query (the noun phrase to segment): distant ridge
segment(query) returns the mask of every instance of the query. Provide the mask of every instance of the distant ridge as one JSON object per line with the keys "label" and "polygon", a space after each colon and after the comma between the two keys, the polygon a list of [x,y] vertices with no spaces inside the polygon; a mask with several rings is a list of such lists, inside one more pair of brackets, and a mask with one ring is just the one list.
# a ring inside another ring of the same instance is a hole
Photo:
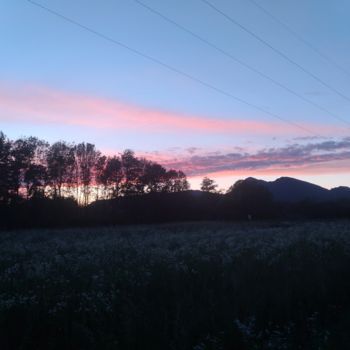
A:
{"label": "distant ridge", "polygon": [[330,190],[314,184],[290,177],[281,177],[273,181],[265,181],[251,177],[247,177],[243,182],[258,184],[268,189],[273,196],[273,199],[277,202],[281,202],[294,203],[307,200],[307,201],[318,202],[329,201],[343,199],[350,199],[350,188],[343,186],[337,187]]}

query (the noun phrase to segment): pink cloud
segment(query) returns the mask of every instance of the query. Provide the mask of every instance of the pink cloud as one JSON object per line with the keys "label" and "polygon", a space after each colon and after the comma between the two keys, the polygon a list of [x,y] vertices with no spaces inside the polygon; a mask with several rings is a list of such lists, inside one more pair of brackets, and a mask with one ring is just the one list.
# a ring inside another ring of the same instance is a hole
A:
{"label": "pink cloud", "polygon": [[[76,125],[93,128],[120,130],[138,130],[148,132],[179,132],[243,135],[269,135],[298,136],[303,133],[301,130],[295,129],[279,121],[260,121],[237,119],[228,120],[223,118],[189,115],[152,108],[138,106],[120,101],[81,94],[40,87],[24,86],[17,87],[0,85],[0,120],[9,122],[13,121],[40,124]],[[313,125],[304,123],[304,127],[313,130],[317,133],[328,133],[337,134],[341,133],[342,129],[325,125]]]}
{"label": "pink cloud", "polygon": [[230,152],[213,152],[209,153],[201,152],[197,154],[189,156],[184,153],[175,157],[168,154],[168,158],[165,157],[166,154],[162,154],[162,164],[169,168],[181,169],[189,176],[193,178],[206,176],[207,175],[218,177],[237,176],[251,176],[255,174],[266,175],[284,175],[311,174],[350,173],[350,136],[342,139],[322,141],[303,144],[292,144],[273,148],[263,149],[252,151],[238,149],[234,149]]}
{"label": "pink cloud", "polygon": [[[342,141],[326,141],[326,139],[306,138],[300,130],[291,128],[278,121],[226,120],[222,118],[184,114],[138,106],[120,101],[41,87],[5,86],[0,84],[0,121],[11,121],[41,124],[74,125],[103,130],[119,130],[123,131],[136,130],[147,133],[158,133],[175,132],[180,135],[185,132],[192,133],[242,135],[300,137],[294,139],[296,144],[273,149],[252,149],[234,147],[222,148],[218,151],[192,147],[185,149],[178,148],[169,151],[149,152],[136,154],[158,162],[169,168],[181,169],[191,178],[202,177],[208,175],[216,178],[234,176],[269,176],[341,173],[349,173],[350,165],[350,139],[345,137]],[[305,127],[321,134],[341,135],[345,129],[333,126],[304,124]],[[108,150],[107,154],[117,153],[113,150]]]}
{"label": "pink cloud", "polygon": [[214,178],[229,177],[238,177],[243,178],[251,176],[274,176],[278,177],[283,176],[298,176],[313,175],[336,174],[350,174],[350,160],[341,160],[332,162],[295,166],[283,168],[284,167],[273,167],[273,166],[262,169],[247,169],[227,170],[209,173],[204,173],[199,176],[189,176],[194,179],[198,178],[201,179],[205,176],[216,177]]}

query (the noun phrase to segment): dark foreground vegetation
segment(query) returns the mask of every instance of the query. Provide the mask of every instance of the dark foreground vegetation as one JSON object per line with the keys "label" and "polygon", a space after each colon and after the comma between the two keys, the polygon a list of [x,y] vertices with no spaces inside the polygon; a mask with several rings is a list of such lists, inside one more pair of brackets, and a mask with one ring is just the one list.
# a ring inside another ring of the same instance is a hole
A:
{"label": "dark foreground vegetation", "polygon": [[283,202],[276,202],[272,200],[270,194],[263,191],[261,196],[256,189],[252,191],[242,191],[238,188],[227,194],[208,193],[200,191],[185,191],[177,193],[152,193],[140,196],[127,196],[109,200],[102,200],[94,202],[87,206],[81,206],[73,199],[59,198],[55,199],[45,198],[36,198],[20,201],[7,205],[0,205],[0,229],[10,229],[43,227],[78,227],[140,223],[156,223],[185,221],[226,220],[230,221],[285,220],[301,221],[311,219],[350,219],[350,200],[346,199],[341,200],[324,202],[304,201],[292,203]]}
{"label": "dark foreground vegetation", "polygon": [[22,349],[27,350],[95,349],[160,350],[287,349],[329,350],[350,348],[350,226],[348,221],[296,223],[234,224],[214,222],[137,226],[122,226],[112,228],[21,231],[2,232],[0,247],[0,346],[2,350]]}

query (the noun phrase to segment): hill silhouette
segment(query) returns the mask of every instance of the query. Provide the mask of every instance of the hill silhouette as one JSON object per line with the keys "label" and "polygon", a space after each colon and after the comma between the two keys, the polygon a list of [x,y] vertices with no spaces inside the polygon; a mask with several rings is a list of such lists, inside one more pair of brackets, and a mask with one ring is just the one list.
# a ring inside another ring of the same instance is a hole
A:
{"label": "hill silhouette", "polygon": [[350,199],[350,188],[343,186],[329,190],[320,186],[304,181],[290,177],[281,177],[273,181],[267,181],[261,180],[251,177],[250,177],[242,181],[249,183],[256,183],[268,189],[276,202],[294,203],[307,200],[313,202],[318,202],[345,199]]}

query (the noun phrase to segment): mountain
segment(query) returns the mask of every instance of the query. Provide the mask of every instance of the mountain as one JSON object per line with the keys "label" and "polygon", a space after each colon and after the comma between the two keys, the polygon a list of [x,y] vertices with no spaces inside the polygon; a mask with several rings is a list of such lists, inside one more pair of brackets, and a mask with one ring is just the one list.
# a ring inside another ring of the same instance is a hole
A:
{"label": "mountain", "polygon": [[289,177],[281,177],[273,181],[265,181],[250,177],[242,181],[249,183],[253,183],[258,184],[268,189],[271,193],[275,201],[280,202],[299,202],[305,200],[316,202],[331,201],[342,199],[350,199],[350,188],[343,186],[329,190],[320,186],[304,181]]}
{"label": "mountain", "polygon": [[345,199],[350,199],[350,189],[349,187],[341,186],[339,187],[337,187],[330,190],[331,195],[336,199],[347,198]]}

